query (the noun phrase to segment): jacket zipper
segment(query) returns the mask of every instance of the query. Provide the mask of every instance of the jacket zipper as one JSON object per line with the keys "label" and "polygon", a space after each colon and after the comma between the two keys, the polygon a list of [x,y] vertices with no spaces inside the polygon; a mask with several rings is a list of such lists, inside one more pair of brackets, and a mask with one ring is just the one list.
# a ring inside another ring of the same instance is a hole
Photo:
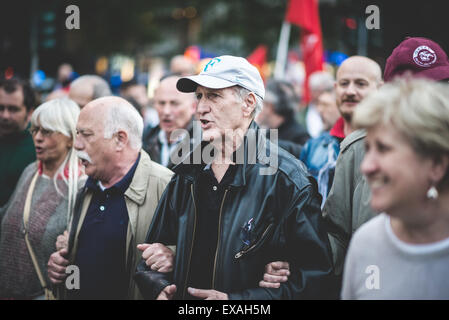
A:
{"label": "jacket zipper", "polygon": [[185,299],[186,292],[187,288],[187,283],[189,276],[190,270],[190,266],[192,254],[194,243],[196,227],[197,214],[197,210],[195,201],[193,187],[193,183],[191,186],[191,191],[192,199],[194,206],[194,226],[192,238],[192,242],[190,252],[189,259],[187,267],[187,273],[184,285],[183,292],[183,299]]}
{"label": "jacket zipper", "polygon": [[219,215],[218,238],[217,236],[217,245],[214,262],[213,274],[212,285],[212,289],[216,288],[215,287],[215,283],[216,267],[219,249],[220,244],[221,232],[221,219],[222,211],[224,203],[227,193],[229,190],[230,189],[226,189],[221,203]]}
{"label": "jacket zipper", "polygon": [[273,225],[273,223],[271,223],[265,230],[259,240],[252,245],[248,248],[240,251],[235,255],[235,259],[238,259],[252,250],[263,240],[265,236]]}

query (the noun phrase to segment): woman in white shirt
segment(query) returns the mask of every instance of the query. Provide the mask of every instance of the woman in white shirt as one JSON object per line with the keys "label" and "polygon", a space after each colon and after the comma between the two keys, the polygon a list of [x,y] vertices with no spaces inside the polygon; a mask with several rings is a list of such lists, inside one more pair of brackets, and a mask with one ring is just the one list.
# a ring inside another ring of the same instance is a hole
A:
{"label": "woman in white shirt", "polygon": [[371,188],[371,205],[374,210],[382,213],[365,224],[356,232],[350,244],[345,264],[342,294],[342,299],[449,299],[449,278],[446,273],[449,262],[449,90],[446,84],[421,80],[403,79],[383,86],[378,92],[365,99],[356,109],[353,120],[356,127],[366,129],[367,135],[365,140],[366,152],[361,168]]}

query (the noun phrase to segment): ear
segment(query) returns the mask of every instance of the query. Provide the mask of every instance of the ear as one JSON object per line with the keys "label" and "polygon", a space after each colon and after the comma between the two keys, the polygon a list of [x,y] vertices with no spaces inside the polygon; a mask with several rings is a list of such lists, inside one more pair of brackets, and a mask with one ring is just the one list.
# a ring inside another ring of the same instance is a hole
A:
{"label": "ear", "polygon": [[443,155],[436,158],[434,159],[430,173],[430,177],[431,181],[437,185],[440,184],[441,181],[445,176],[448,170],[449,166],[449,156],[447,155]]}
{"label": "ear", "polygon": [[129,140],[127,132],[123,130],[120,130],[114,134],[116,145],[116,150],[119,151],[123,150],[128,143]]}
{"label": "ear", "polygon": [[243,113],[244,117],[251,117],[256,106],[256,98],[254,93],[252,92],[250,92],[246,97],[244,100],[243,109]]}

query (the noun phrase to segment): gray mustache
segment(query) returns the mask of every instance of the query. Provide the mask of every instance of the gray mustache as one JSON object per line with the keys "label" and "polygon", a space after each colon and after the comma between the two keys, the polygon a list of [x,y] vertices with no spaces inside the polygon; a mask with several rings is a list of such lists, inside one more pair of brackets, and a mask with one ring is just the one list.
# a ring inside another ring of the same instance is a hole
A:
{"label": "gray mustache", "polygon": [[91,164],[93,163],[91,159],[87,153],[83,151],[77,151],[77,154],[78,158],[82,159],[83,160],[87,161]]}

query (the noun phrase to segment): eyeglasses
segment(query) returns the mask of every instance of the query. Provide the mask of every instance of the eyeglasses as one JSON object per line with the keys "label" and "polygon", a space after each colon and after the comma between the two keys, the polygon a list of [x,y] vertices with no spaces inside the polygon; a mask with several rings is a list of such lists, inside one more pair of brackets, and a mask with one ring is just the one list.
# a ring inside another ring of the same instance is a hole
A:
{"label": "eyeglasses", "polygon": [[32,136],[34,136],[40,131],[42,135],[42,136],[47,137],[51,136],[54,132],[55,131],[48,130],[38,126],[31,126],[29,130]]}

